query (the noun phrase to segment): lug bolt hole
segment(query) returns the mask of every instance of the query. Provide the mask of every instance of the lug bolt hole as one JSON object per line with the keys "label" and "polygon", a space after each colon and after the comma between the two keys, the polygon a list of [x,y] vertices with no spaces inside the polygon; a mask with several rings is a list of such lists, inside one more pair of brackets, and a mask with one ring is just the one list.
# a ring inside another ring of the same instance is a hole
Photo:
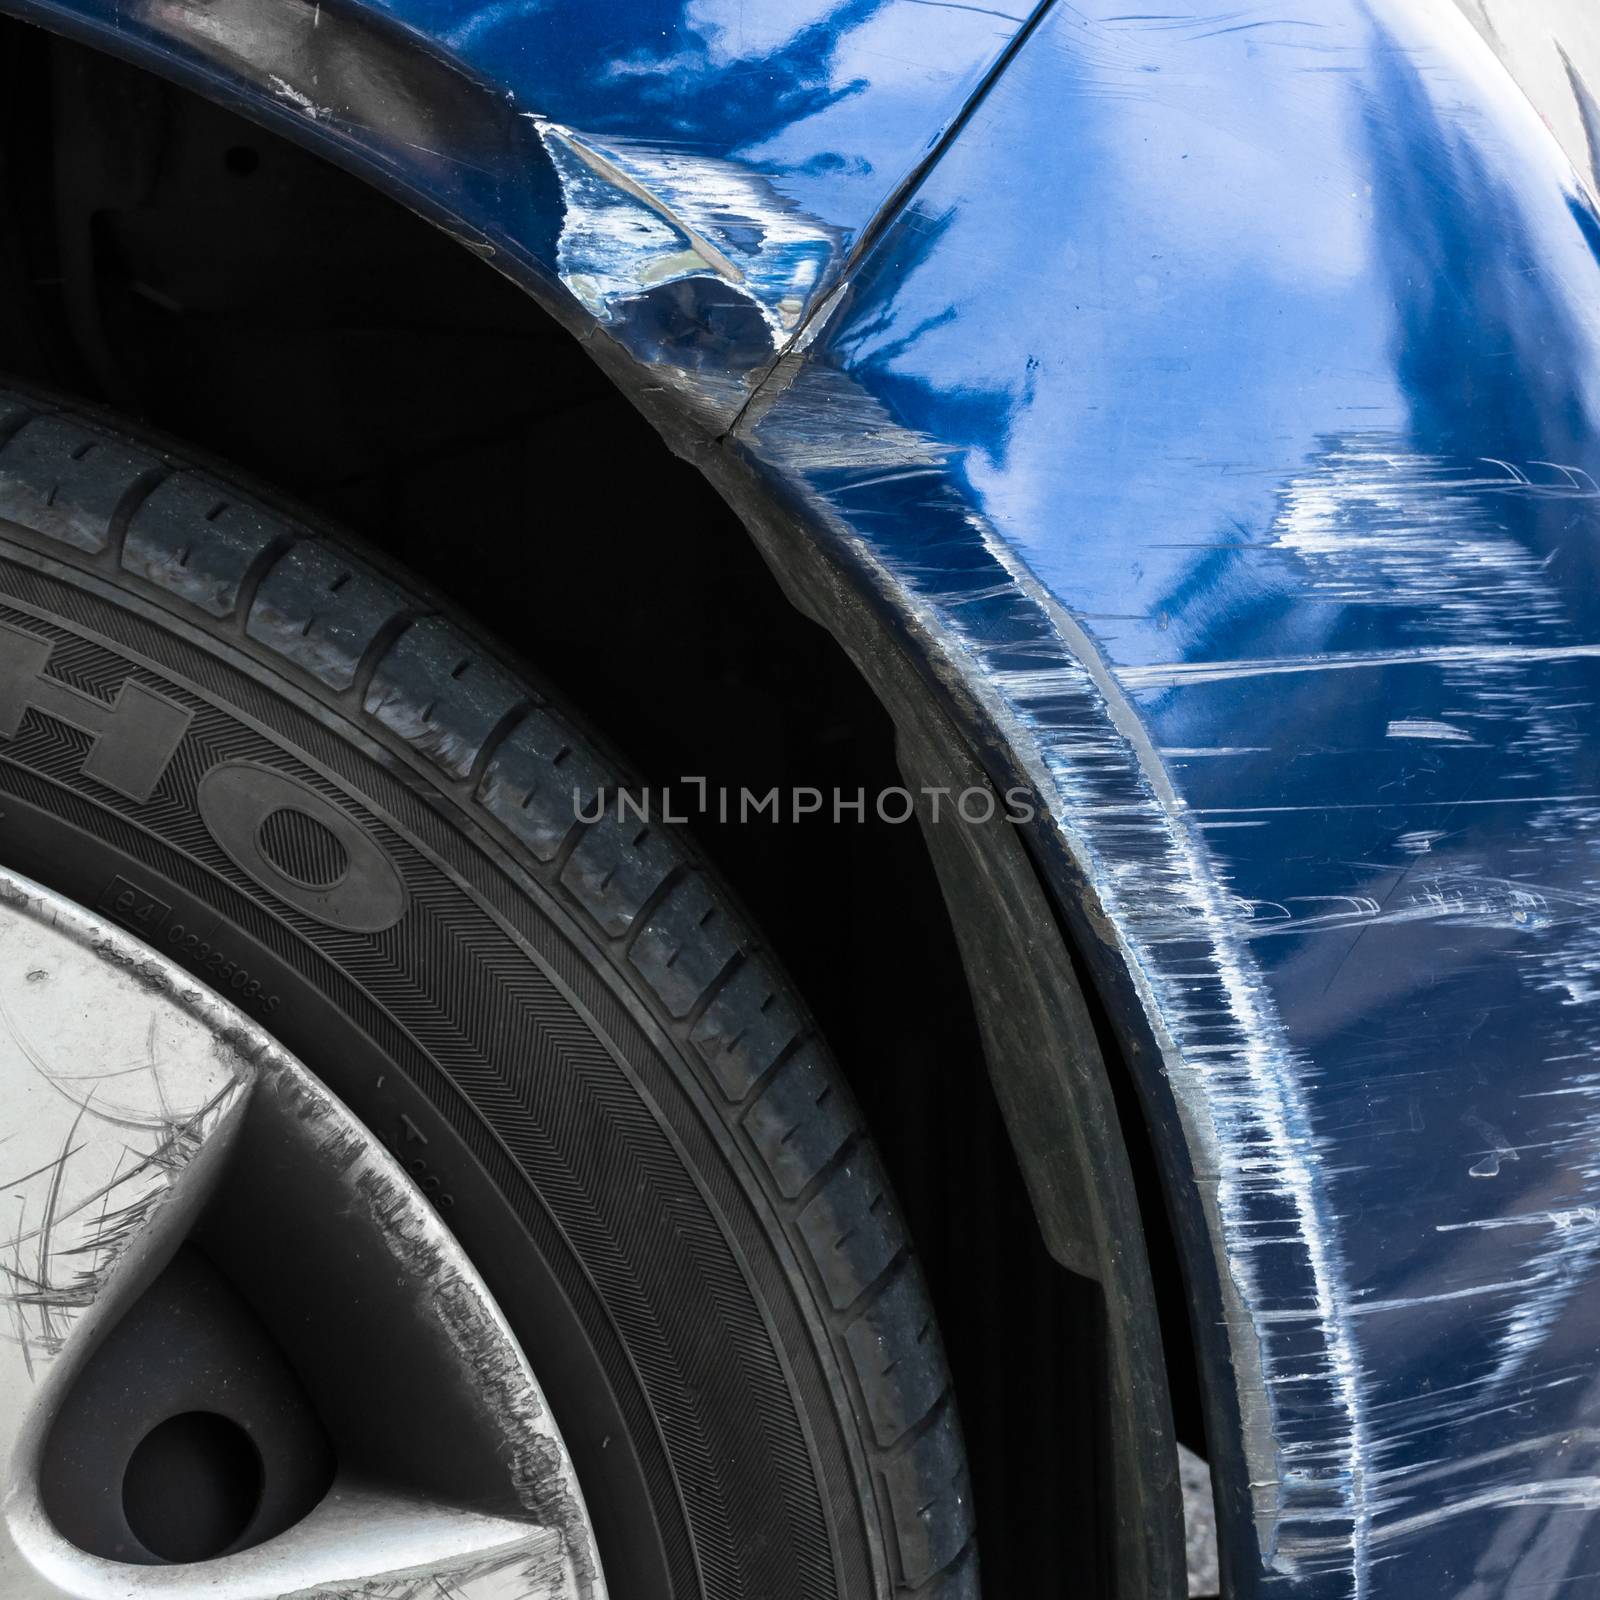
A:
{"label": "lug bolt hole", "polygon": [[225,1553],[245,1534],[260,1502],[263,1484],[262,1460],[247,1433],[231,1420],[210,1412],[188,1412],[166,1419],[147,1434],[128,1461],[123,1483],[123,1508],[130,1531],[153,1556],[172,1564],[200,1562]]}

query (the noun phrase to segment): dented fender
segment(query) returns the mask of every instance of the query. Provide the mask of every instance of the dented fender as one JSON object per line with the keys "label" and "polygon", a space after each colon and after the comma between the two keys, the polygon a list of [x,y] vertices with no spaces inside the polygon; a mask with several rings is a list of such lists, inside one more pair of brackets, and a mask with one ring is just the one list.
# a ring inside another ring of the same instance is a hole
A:
{"label": "dented fender", "polygon": [[814,1],[768,10],[727,0],[639,0],[624,6],[558,0],[17,0],[3,8],[144,62],[217,97],[380,182],[511,275],[527,280],[577,334],[610,342],[703,427],[727,425],[902,189],[911,183],[1024,29],[1026,15],[935,0]]}
{"label": "dented fender", "polygon": [[1026,782],[1043,804],[1028,840],[1122,1033],[1185,1256],[1208,1397],[1232,1594],[1354,1597],[1565,1593],[1600,1564],[1600,716],[1600,223],[1594,212],[1594,26],[1561,0],[1287,0],[1278,6],[1136,15],[1108,0],[1029,10],[888,0],[764,7],[711,0],[526,0],[8,0],[6,7],[158,65],[371,175],[535,291],[730,493],[783,511],[874,606],[1002,787]]}

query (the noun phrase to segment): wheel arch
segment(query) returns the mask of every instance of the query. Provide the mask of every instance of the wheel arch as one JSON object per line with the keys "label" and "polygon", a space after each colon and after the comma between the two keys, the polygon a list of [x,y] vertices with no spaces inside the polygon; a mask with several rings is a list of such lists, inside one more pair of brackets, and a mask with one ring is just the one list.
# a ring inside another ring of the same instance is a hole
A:
{"label": "wheel arch", "polygon": [[[836,225],[824,266],[791,327],[752,341],[753,309],[713,273],[636,305],[587,304],[561,263],[562,217],[571,193],[552,160],[549,123],[476,66],[449,37],[402,25],[368,4],[323,8],[303,0],[262,12],[246,0],[210,7],[191,0],[118,8],[71,0],[0,0],[0,9],[224,104],[408,207],[516,284],[583,347],[617,388],[735,509],[790,601],[837,640],[893,720],[908,788],[955,792],[1023,773],[1009,729],[948,679],[934,642],[831,540],[799,487],[776,482],[733,438],[734,425],[784,376],[780,352],[838,285],[845,262],[1003,60],[974,58],[958,99],[928,100],[894,182],[848,226]],[[1185,1181],[1147,1124],[1137,1094],[1107,1053],[1114,1040],[1074,950],[1096,937],[1095,890],[1051,830],[929,819],[923,802],[924,835],[968,976],[989,1068],[1043,1237],[1058,1263],[1101,1286],[1113,1389],[1127,1423],[1117,1430],[1113,1498],[1119,1594],[1182,1593],[1183,1557],[1169,1386],[1194,1359],[1191,1331],[1167,1318],[1164,1352],[1146,1238],[1170,1236],[1201,1314],[1229,1326],[1217,1248],[1185,1207],[1166,1208],[1159,1187]],[[1227,1488],[1249,1475],[1233,1444],[1254,1386],[1246,1361],[1231,1378],[1210,1364],[1202,1386]],[[1120,1046],[1149,1053],[1131,983],[1110,999]],[[605,150],[589,168],[624,194],[638,181],[626,170],[602,170]],[[646,195],[647,208],[696,233],[669,201]],[[1241,1492],[1227,1509],[1237,1530],[1248,1529],[1250,1509]],[[1078,896],[1062,897],[1052,885],[1077,878]]]}

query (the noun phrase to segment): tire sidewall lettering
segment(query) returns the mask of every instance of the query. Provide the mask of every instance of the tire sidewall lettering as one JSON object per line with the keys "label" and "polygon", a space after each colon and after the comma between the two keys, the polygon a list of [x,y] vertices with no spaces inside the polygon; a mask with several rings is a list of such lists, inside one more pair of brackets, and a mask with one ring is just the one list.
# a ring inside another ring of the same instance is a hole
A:
{"label": "tire sidewall lettering", "polygon": [[[240,869],[275,896],[329,926],[353,933],[380,933],[395,925],[406,912],[406,888],[390,856],[361,826],[324,795],[287,773],[254,762],[230,761],[211,768],[197,784],[199,813],[218,845]],[[322,886],[292,877],[266,856],[258,836],[268,817],[285,810],[297,812],[329,831],[343,849],[347,862],[336,880]]]}

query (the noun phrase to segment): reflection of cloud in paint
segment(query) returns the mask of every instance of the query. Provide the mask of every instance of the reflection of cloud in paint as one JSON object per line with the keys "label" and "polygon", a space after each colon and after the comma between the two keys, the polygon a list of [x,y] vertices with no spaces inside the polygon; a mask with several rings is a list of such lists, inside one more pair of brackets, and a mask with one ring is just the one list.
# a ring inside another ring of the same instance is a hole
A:
{"label": "reflection of cloud in paint", "polygon": [[468,50],[482,38],[502,29],[511,29],[527,25],[531,19],[546,9],[546,0],[491,0],[474,10],[457,26],[441,34],[443,40],[458,50]]}
{"label": "reflection of cloud in paint", "polygon": [[711,63],[719,68],[740,61],[772,55],[792,44],[804,31],[830,21],[835,27],[860,10],[859,5],[838,0],[764,0],[760,6],[747,5],[743,0],[690,0],[685,12],[685,24],[704,38]]}
{"label": "reflection of cloud in paint", "polygon": [[[793,174],[786,187],[801,200],[819,204],[823,195],[837,194],[841,184],[858,186],[863,195],[903,179],[944,129],[938,119],[929,119],[929,81],[947,88],[942,100],[945,118],[952,118],[978,87],[983,73],[1016,33],[1016,21],[979,10],[939,9],[937,27],[931,27],[926,6],[903,2],[879,8],[862,23],[839,36],[829,62],[829,97],[810,114],[791,122],[747,149],[751,158]],[[819,164],[816,152],[833,152],[833,160]]]}

